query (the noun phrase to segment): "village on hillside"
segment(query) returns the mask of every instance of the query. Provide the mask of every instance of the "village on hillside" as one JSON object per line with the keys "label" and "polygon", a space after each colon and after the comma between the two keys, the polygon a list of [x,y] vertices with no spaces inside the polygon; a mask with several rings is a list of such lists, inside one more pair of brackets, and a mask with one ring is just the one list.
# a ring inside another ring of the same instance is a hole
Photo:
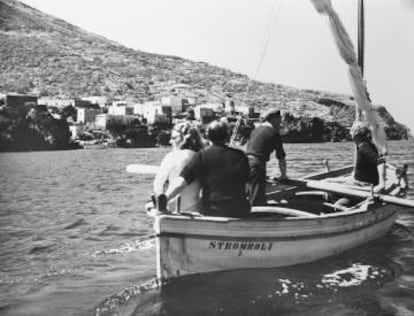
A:
{"label": "village on hillside", "polygon": [[[12,93],[0,94],[0,151],[20,151],[120,147],[129,148],[163,146],[168,146],[172,125],[183,120],[191,120],[203,134],[207,124],[216,119],[224,119],[229,123],[230,129],[229,134],[236,130],[233,140],[242,145],[249,139],[250,133],[259,122],[260,112],[265,111],[270,106],[258,108],[246,102],[246,104],[228,94],[223,98],[212,101],[189,96],[177,86],[170,94],[166,94],[153,101],[138,102],[125,98],[111,98],[104,96],[92,96],[76,98],[68,98]],[[309,101],[290,103],[288,111],[285,104],[281,109],[283,118],[283,127],[281,131],[283,141],[293,143],[350,141],[349,129],[351,125],[329,118],[339,116],[352,118],[352,111],[333,100],[327,99],[324,113],[320,111],[321,106]],[[408,139],[410,131],[404,126],[400,127],[384,109],[378,109],[383,112],[380,116],[388,121],[384,125],[388,140]],[[306,110],[320,114],[313,116],[307,115]],[[326,102],[322,98],[319,102]]]}
{"label": "village on hillside", "polygon": [[94,96],[70,99],[47,97],[39,97],[35,95],[9,93],[2,96],[2,107],[16,108],[29,105],[45,109],[56,120],[66,120],[70,133],[70,141],[79,145],[84,148],[109,147],[150,147],[160,145],[168,145],[171,126],[181,120],[190,120],[199,127],[200,131],[204,131],[206,125],[215,119],[225,117],[230,124],[235,124],[238,118],[242,116],[243,120],[240,136],[242,141],[247,139],[248,135],[243,135],[243,131],[248,133],[254,127],[254,123],[258,121],[259,115],[252,106],[236,105],[234,101],[230,96],[223,102],[197,104],[196,99],[181,96],[176,94],[160,98],[159,100],[137,103],[125,100],[115,100],[111,102],[104,96]]}

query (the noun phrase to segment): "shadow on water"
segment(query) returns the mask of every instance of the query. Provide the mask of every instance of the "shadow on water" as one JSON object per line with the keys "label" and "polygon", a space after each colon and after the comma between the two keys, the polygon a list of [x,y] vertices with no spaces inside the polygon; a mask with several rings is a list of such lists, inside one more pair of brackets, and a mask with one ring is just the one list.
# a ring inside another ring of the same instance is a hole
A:
{"label": "shadow on water", "polygon": [[[127,288],[99,304],[90,314],[105,315],[117,314],[122,315],[399,315],[398,310],[413,310],[410,301],[414,300],[414,292],[398,289],[400,295],[405,295],[406,299],[399,307],[390,301],[387,296],[395,294],[393,280],[398,279],[406,274],[413,275],[412,267],[406,265],[414,261],[412,251],[409,258],[403,258],[405,251],[413,245],[412,231],[400,224],[395,224],[389,234],[383,238],[334,257],[308,264],[284,268],[248,270],[241,270],[213,273],[185,277],[172,281],[161,288],[154,279],[142,284]],[[414,285],[411,278],[411,290]]]}

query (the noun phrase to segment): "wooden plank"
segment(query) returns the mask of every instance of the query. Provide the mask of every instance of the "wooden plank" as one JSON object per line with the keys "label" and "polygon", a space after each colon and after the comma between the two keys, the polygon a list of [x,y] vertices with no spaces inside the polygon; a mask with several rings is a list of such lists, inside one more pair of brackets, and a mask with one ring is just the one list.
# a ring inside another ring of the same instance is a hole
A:
{"label": "wooden plank", "polygon": [[[348,188],[338,184],[327,183],[319,181],[312,180],[307,182],[306,186],[310,188],[324,190],[334,193],[336,193],[363,198],[367,198],[371,197],[371,193]],[[414,201],[392,196],[381,194],[375,194],[374,196],[385,202],[402,206],[412,208],[414,209]]]}
{"label": "wooden plank", "polygon": [[251,209],[251,213],[270,213],[296,217],[314,217],[312,218],[318,217],[318,215],[303,211],[290,208],[281,207],[277,206],[253,206]]}
{"label": "wooden plank", "polygon": [[[330,182],[319,181],[315,180],[297,179],[289,179],[288,182],[294,185],[301,186],[305,186],[309,188],[326,191],[327,192],[339,194],[346,196],[356,197],[365,199],[366,198],[372,197],[370,192],[363,191],[354,189],[347,186]],[[377,193],[373,196],[385,202],[405,207],[414,208],[414,201],[393,196],[382,194],[377,194]]]}
{"label": "wooden plank", "polygon": [[352,172],[353,168],[352,164],[351,166],[347,166],[330,171],[326,172],[317,173],[306,176],[305,179],[312,180],[319,180],[327,178],[342,176],[348,174]]}
{"label": "wooden plank", "polygon": [[141,174],[156,174],[158,171],[160,167],[158,166],[146,164],[131,164],[126,166],[126,172],[130,173]]}
{"label": "wooden plank", "polygon": [[347,166],[327,172],[320,172],[311,174],[300,180],[299,182],[294,179],[289,178],[289,179],[278,182],[273,179],[268,179],[268,186],[266,190],[266,194],[269,199],[275,199],[277,200],[283,198],[289,199],[301,188],[306,185],[302,182],[305,180],[318,180],[327,178],[334,177],[342,176],[348,174],[353,170],[353,166]]}

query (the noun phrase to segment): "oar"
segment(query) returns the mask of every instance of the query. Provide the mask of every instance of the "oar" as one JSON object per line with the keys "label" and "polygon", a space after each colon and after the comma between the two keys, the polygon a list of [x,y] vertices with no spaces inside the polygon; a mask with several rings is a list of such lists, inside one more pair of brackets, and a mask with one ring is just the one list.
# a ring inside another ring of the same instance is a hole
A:
{"label": "oar", "polygon": [[[333,193],[362,198],[367,198],[371,196],[371,192],[362,191],[350,188],[340,184],[336,184],[329,182],[313,180],[297,179],[289,179],[285,181],[293,185],[304,186],[314,189],[321,190]],[[414,200],[410,200],[388,195],[375,193],[374,196],[380,199],[385,202],[406,207],[414,208]]]}
{"label": "oar", "polygon": [[159,166],[152,165],[146,164],[129,164],[131,165],[127,165],[126,170],[128,173],[145,174],[155,174],[158,172],[159,168]]}

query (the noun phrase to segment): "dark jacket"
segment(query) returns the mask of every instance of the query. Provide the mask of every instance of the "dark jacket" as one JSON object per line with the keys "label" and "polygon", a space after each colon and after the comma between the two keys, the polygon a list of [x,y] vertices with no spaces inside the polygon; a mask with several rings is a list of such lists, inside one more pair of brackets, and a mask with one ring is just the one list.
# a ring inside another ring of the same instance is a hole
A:
{"label": "dark jacket", "polygon": [[251,134],[250,139],[247,146],[246,154],[254,156],[264,162],[268,161],[272,152],[276,150],[276,158],[281,159],[285,158],[286,154],[285,153],[280,135],[273,127],[267,126],[260,126],[253,130]]}
{"label": "dark jacket", "polygon": [[213,145],[198,152],[180,174],[188,184],[197,179],[199,179],[202,189],[203,214],[207,215],[216,216],[243,217],[249,215],[250,207],[247,199],[246,190],[246,184],[248,180],[249,172],[249,167],[247,158],[242,151],[223,145]]}
{"label": "dark jacket", "polygon": [[378,154],[378,150],[372,142],[364,140],[357,144],[357,149],[355,165],[354,170],[354,178],[357,180],[367,182],[376,185],[379,183],[379,176],[377,166],[379,164],[384,163],[384,158]]}

